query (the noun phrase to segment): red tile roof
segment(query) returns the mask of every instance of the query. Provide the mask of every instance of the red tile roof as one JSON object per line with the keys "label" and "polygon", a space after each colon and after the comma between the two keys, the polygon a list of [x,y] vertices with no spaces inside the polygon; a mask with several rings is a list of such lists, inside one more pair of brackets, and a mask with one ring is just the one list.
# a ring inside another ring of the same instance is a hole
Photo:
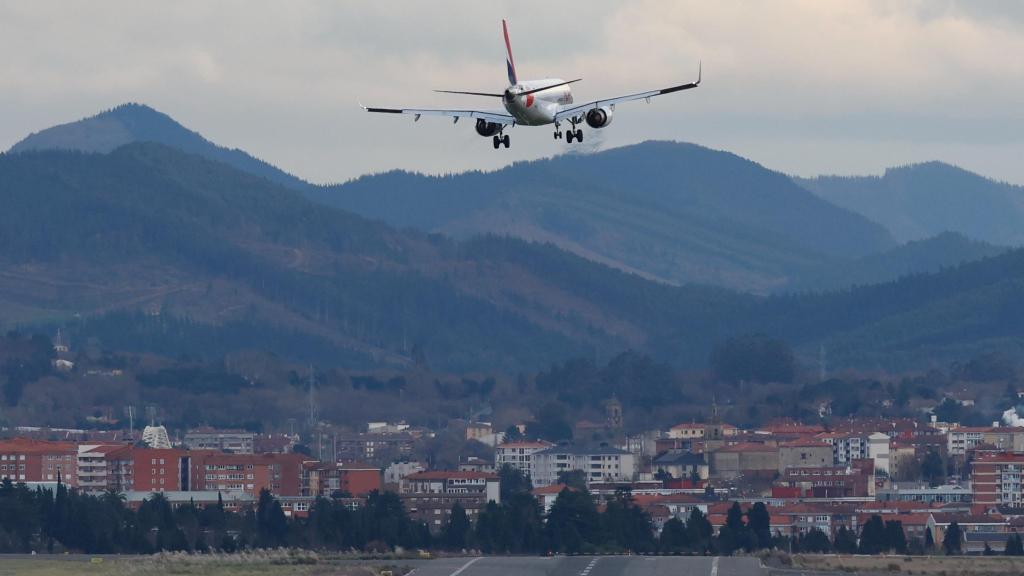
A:
{"label": "red tile roof", "polygon": [[68,442],[56,442],[23,438],[15,438],[7,440],[0,440],[0,453],[41,454],[49,454],[61,452],[66,453],[77,453],[78,448],[76,443]]}

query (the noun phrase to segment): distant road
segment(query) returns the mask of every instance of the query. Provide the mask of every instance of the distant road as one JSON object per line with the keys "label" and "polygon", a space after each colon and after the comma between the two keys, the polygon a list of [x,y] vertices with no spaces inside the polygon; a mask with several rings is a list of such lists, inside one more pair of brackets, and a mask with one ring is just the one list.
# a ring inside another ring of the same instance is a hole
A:
{"label": "distant road", "polygon": [[559,556],[555,557],[507,557],[447,558],[424,562],[409,562],[414,568],[414,576],[682,576],[761,576],[767,573],[754,558],[673,557],[620,556]]}

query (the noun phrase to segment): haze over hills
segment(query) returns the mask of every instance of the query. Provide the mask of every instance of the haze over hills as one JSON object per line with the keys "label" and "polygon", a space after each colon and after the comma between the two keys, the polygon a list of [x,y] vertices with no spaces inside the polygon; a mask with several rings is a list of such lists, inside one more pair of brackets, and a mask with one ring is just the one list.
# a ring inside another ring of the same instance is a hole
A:
{"label": "haze over hills", "polygon": [[763,293],[785,287],[794,278],[835,259],[850,259],[887,249],[896,244],[882,227],[858,215],[835,207],[794,184],[789,178],[732,154],[683,143],[648,142],[589,155],[568,155],[515,165],[495,172],[436,177],[397,172],[365,177],[342,185],[309,191],[314,199],[398,226],[407,226],[463,238],[494,232],[553,244],[591,259],[669,283],[704,283]]}
{"label": "haze over hills", "polygon": [[957,232],[973,239],[999,245],[1016,246],[1024,244],[1024,187],[998,182],[945,163],[931,162],[887,169],[882,177],[821,177],[809,179],[794,179],[798,183],[829,201],[865,216],[883,225],[901,242],[922,239],[948,231]]}

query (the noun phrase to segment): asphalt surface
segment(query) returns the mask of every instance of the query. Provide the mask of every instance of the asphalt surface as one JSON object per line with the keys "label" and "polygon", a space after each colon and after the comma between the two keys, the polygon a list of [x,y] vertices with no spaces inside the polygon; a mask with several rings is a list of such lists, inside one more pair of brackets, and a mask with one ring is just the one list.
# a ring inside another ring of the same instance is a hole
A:
{"label": "asphalt surface", "polygon": [[425,563],[414,563],[413,576],[761,576],[768,573],[761,568],[757,559],[747,558],[615,556],[561,556],[557,557],[495,557],[438,559]]}

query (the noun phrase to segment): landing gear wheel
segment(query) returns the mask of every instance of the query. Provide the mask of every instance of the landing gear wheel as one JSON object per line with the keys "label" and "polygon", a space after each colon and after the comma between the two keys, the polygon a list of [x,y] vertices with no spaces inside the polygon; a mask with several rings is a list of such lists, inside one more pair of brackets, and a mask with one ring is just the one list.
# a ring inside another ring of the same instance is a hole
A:
{"label": "landing gear wheel", "polygon": [[502,139],[502,143],[503,143],[505,148],[508,149],[510,146],[510,137],[509,135],[505,135]]}
{"label": "landing gear wheel", "polygon": [[556,130],[553,134],[553,139],[557,140],[560,136],[560,133],[557,131]]}
{"label": "landing gear wheel", "polygon": [[493,145],[494,149],[498,149],[501,144],[501,139],[496,135],[494,136],[493,137]]}
{"label": "landing gear wheel", "polygon": [[575,133],[571,130],[570,130],[566,132],[565,137],[566,142],[571,144],[573,141],[574,135]]}
{"label": "landing gear wheel", "polygon": [[583,140],[583,132],[581,129],[577,129],[575,133],[575,138],[578,142],[582,142]]}

